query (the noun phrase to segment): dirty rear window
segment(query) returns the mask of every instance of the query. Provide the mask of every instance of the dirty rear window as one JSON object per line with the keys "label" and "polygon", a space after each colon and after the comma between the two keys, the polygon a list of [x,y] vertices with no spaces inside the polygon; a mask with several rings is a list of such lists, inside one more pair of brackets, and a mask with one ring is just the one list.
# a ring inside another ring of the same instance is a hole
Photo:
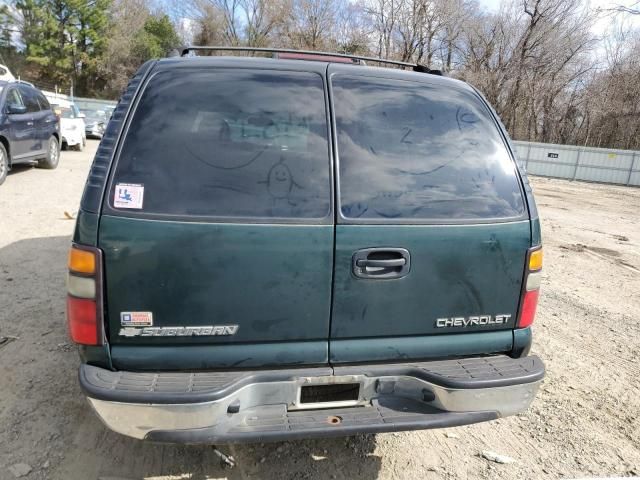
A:
{"label": "dirty rear window", "polygon": [[150,80],[135,111],[120,154],[111,190],[111,204],[115,209],[155,214],[227,217],[309,218],[326,218],[330,208],[329,152],[323,79],[320,75],[306,72],[256,71],[231,69],[160,72]]}
{"label": "dirty rear window", "polygon": [[340,195],[342,216],[353,219],[423,219],[446,220],[491,219],[520,217],[524,212],[523,200],[513,164],[498,130],[487,109],[473,93],[454,88],[407,81],[335,75],[332,79],[337,132],[340,173]]}

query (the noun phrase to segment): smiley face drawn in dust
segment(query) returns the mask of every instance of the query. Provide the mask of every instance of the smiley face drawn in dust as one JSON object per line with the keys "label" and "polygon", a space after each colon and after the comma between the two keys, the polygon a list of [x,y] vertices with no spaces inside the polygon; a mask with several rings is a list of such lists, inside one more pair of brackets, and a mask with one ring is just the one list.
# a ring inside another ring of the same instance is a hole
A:
{"label": "smiley face drawn in dust", "polygon": [[281,157],[280,161],[272,166],[268,173],[266,183],[269,194],[276,200],[288,200],[291,205],[292,203],[289,198],[294,188],[302,188],[295,181],[289,168]]}

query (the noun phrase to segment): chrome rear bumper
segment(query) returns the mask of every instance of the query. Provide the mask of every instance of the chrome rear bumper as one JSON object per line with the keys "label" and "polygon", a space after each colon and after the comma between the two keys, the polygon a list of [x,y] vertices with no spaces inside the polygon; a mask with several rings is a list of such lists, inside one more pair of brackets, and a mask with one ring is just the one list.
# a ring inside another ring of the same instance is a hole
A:
{"label": "chrome rear bumper", "polygon": [[[514,359],[500,356],[472,359],[392,365],[338,367],[331,369],[309,369],[230,373],[143,373],[113,372],[86,365],[81,366],[80,381],[90,403],[104,423],[114,431],[134,438],[183,443],[212,443],[261,441],[446,427],[474,423],[511,415],[525,410],[534,398],[544,373],[544,367],[537,357]],[[359,386],[357,399],[319,404],[305,404],[300,401],[301,386],[356,382]]]}

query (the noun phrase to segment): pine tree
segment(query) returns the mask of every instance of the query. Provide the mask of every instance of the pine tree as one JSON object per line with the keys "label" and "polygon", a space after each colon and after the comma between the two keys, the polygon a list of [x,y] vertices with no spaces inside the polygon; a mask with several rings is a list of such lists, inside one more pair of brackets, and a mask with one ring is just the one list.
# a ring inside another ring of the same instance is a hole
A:
{"label": "pine tree", "polygon": [[23,59],[19,52],[14,44],[13,37],[17,32],[17,23],[8,5],[2,5],[0,8],[0,63],[4,64],[13,70],[17,69]]}
{"label": "pine tree", "polygon": [[143,29],[139,32],[134,41],[134,47],[133,52],[139,59],[140,63],[152,58],[157,58],[162,57],[178,46],[179,39],[174,27],[167,15],[161,14],[159,15],[150,15],[146,20]]}
{"label": "pine tree", "polygon": [[27,61],[38,66],[37,80],[46,85],[56,85],[65,90],[75,83],[77,93],[87,95],[93,94],[95,87],[99,82],[96,77],[97,67],[104,49],[108,18],[108,10],[112,0],[17,0],[16,7],[23,17],[22,32],[22,40],[26,47]]}
{"label": "pine tree", "polygon": [[106,51],[108,24],[109,24],[108,12],[111,2],[110,0],[96,0],[92,2],[80,1],[76,11],[77,24],[75,29],[76,33],[75,43],[77,48],[74,53],[75,75],[75,82],[78,92],[87,95],[91,95],[104,88],[105,80],[98,77],[99,68]]}

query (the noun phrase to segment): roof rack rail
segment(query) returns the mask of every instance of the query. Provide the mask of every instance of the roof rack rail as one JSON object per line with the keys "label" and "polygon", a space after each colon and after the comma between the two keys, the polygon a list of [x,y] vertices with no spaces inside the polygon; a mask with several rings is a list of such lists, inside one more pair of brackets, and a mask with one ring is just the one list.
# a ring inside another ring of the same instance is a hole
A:
{"label": "roof rack rail", "polygon": [[417,72],[442,76],[442,70],[435,70],[423,65],[394,60],[384,59],[373,57],[327,52],[276,48],[248,47],[202,46],[185,46],[179,48],[178,55],[182,57],[186,56],[190,53],[198,51],[221,51],[244,52],[277,53],[311,55],[326,57],[336,57],[361,61],[392,65],[409,68]]}
{"label": "roof rack rail", "polygon": [[35,86],[33,83],[17,78],[19,79],[8,80],[8,83],[15,83],[24,84],[35,88]]}

